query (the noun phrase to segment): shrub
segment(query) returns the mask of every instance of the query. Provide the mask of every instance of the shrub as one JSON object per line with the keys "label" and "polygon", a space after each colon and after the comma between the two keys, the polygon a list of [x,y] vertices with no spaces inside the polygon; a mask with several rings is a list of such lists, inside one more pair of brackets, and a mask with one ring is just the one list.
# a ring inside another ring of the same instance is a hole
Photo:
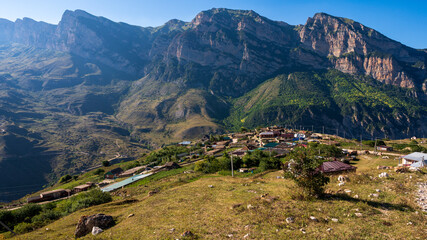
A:
{"label": "shrub", "polygon": [[298,148],[292,152],[284,159],[285,177],[292,179],[308,196],[318,197],[323,194],[324,186],[328,183],[330,179],[328,177],[324,176],[322,172],[318,171],[318,167],[322,164],[322,160],[315,158],[313,153],[308,149],[302,148]]}
{"label": "shrub", "polygon": [[259,165],[259,169],[262,171],[265,171],[271,169],[280,169],[281,165],[281,160],[277,158],[262,158]]}
{"label": "shrub", "polygon": [[102,166],[106,167],[110,166],[110,162],[108,160],[104,160],[103,162],[102,160]]}
{"label": "shrub", "polygon": [[25,222],[24,222],[17,224],[14,228],[14,232],[20,234],[26,233],[34,230],[34,228],[33,224]]}
{"label": "shrub", "polygon": [[62,176],[59,181],[59,183],[63,183],[67,182],[72,179],[72,176],[68,174],[63,176]]}
{"label": "shrub", "polygon": [[98,175],[98,176],[103,174],[104,172],[105,174],[105,170],[101,168],[97,169],[94,173],[94,175]]}
{"label": "shrub", "polygon": [[[0,211],[0,221],[1,221],[7,225],[10,226],[15,223],[15,217],[13,213],[11,212],[13,211],[9,211],[5,210],[7,211]],[[0,228],[1,229],[3,230],[3,228]]]}
{"label": "shrub", "polygon": [[62,213],[67,214],[67,213],[71,213],[78,210],[92,206],[112,201],[111,195],[98,189],[95,189],[90,191],[82,193],[71,198],[65,201],[58,204],[58,207]]}
{"label": "shrub", "polygon": [[30,222],[31,218],[36,215],[40,213],[42,211],[42,207],[40,205],[34,204],[28,204],[14,211],[13,212],[16,222],[24,222],[22,221]]}
{"label": "shrub", "polygon": [[53,210],[45,210],[38,215],[34,216],[31,220],[33,224],[40,226],[46,225],[47,224],[55,220],[59,219],[62,215],[60,212]]}

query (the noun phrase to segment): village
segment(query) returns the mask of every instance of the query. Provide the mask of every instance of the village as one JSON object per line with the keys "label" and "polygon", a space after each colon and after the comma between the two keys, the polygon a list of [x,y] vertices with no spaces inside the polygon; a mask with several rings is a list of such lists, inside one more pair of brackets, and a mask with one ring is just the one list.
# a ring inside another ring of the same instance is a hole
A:
{"label": "village", "polygon": [[[261,151],[271,158],[280,159],[284,157],[290,152],[299,147],[307,148],[309,144],[314,143],[338,147],[342,152],[341,157],[328,157],[318,169],[326,175],[334,175],[343,180],[346,173],[355,172],[357,168],[350,163],[361,155],[369,155],[380,156],[384,159],[394,158],[398,163],[395,167],[378,165],[376,169],[392,169],[396,172],[405,172],[414,171],[427,166],[427,153],[415,152],[406,155],[393,151],[393,147],[384,145],[378,145],[376,140],[373,148],[362,147],[362,143],[348,147],[341,146],[343,139],[333,135],[316,133],[309,131],[289,129],[275,126],[250,131],[214,136],[207,135],[197,141],[183,141],[175,145],[188,150],[174,156],[175,161],[169,161],[162,165],[158,165],[154,162],[146,165],[138,166],[124,170],[120,167],[112,168],[103,174],[104,179],[98,183],[88,182],[69,189],[56,189],[41,193],[27,198],[27,203],[41,203],[63,199],[93,188],[98,188],[105,192],[112,192],[147,177],[162,171],[166,171],[202,161],[207,157],[221,157],[225,153],[231,157],[231,161],[256,151]],[[233,171],[244,173],[256,171],[257,167],[242,167]],[[389,176],[385,171],[382,176]],[[425,211],[427,205],[423,202]]]}
{"label": "village", "polygon": [[[35,215],[31,223],[22,223],[4,220],[9,228],[9,234],[26,233],[33,237],[45,233],[40,226],[48,225],[45,231],[52,237],[62,233],[55,229],[66,224],[66,231],[78,237],[89,233],[91,229],[83,231],[79,220],[77,228],[66,219],[76,222],[73,212],[88,208],[93,217],[106,217],[100,213],[118,214],[111,204],[124,204],[122,211],[127,212],[127,217],[122,215],[116,223],[118,233],[125,226],[121,222],[140,228],[139,220],[132,220],[143,216],[156,219],[156,215],[142,213],[154,209],[162,212],[170,207],[147,207],[157,205],[157,196],[167,196],[169,206],[186,209],[194,204],[200,207],[198,200],[187,206],[188,196],[203,199],[217,197],[219,202],[213,203],[204,214],[214,215],[223,210],[222,216],[229,218],[237,217],[244,222],[251,222],[254,213],[273,215],[277,214],[276,204],[283,207],[286,218],[273,217],[276,234],[312,234],[323,237],[333,236],[344,237],[348,227],[366,221],[377,224],[378,219],[372,216],[378,208],[377,214],[384,212],[387,220],[382,222],[382,229],[393,225],[389,219],[405,215],[399,222],[412,227],[411,231],[418,229],[427,210],[427,185],[424,179],[427,160],[425,139],[390,140],[386,139],[364,140],[347,139],[334,135],[274,126],[251,130],[242,128],[240,132],[217,135],[209,135],[168,145],[130,161],[105,160],[98,166],[90,168],[78,175],[65,175],[54,185],[36,193],[30,194],[19,203],[2,207],[5,212],[31,211],[36,206],[42,211],[58,212],[56,216],[49,219]],[[329,179],[323,197],[316,200],[303,200],[302,192],[285,176],[290,166],[289,157],[301,150],[314,152],[314,158],[321,163],[315,170]],[[275,237],[266,231],[251,231],[252,226],[260,223],[246,223],[236,231],[219,229],[215,232],[219,238],[249,238],[250,234],[266,234],[266,238]],[[191,236],[200,232],[204,227],[193,227],[192,214],[185,214],[179,218],[184,219],[186,227],[176,227],[180,237]],[[175,227],[166,229],[160,225],[147,226],[161,232],[161,238],[176,236]],[[110,224],[95,230],[94,235],[110,230]],[[289,204],[298,206],[296,212],[289,211]],[[223,199],[224,194],[234,194],[229,200]],[[272,227],[262,219],[262,228]],[[325,228],[327,233],[320,233],[319,228]],[[138,210],[129,206],[140,206]],[[124,230],[130,235],[135,233]],[[230,205],[224,208],[225,203]]]}

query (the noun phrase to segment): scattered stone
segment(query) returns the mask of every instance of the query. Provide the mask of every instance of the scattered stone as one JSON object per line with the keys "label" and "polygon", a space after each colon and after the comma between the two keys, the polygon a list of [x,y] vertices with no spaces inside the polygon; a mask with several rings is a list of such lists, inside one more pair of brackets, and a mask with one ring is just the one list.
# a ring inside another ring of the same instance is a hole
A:
{"label": "scattered stone", "polygon": [[92,235],[96,235],[103,232],[104,231],[100,228],[95,226],[92,228]]}
{"label": "scattered stone", "polygon": [[412,222],[408,222],[407,225],[413,225],[413,223]]}
{"label": "scattered stone", "polygon": [[294,223],[295,219],[292,217],[288,217],[287,219],[286,217],[286,222],[289,223]]}
{"label": "scattered stone", "polygon": [[249,204],[247,205],[247,209],[254,209],[255,207],[253,205]]}
{"label": "scattered stone", "polygon": [[349,189],[345,189],[344,192],[346,193],[350,193],[353,192]]}
{"label": "scattered stone", "polygon": [[389,174],[386,172],[382,172],[384,173],[379,174],[379,178],[389,178]]}
{"label": "scattered stone", "polygon": [[241,204],[234,204],[229,208],[231,209],[235,209],[241,206]]}
{"label": "scattered stone", "polygon": [[332,231],[332,228],[328,228],[327,231],[328,232]]}
{"label": "scattered stone", "polygon": [[127,218],[133,217],[135,215],[132,213],[130,214],[129,214]]}
{"label": "scattered stone", "polygon": [[253,193],[258,193],[254,190],[248,190],[248,192]]}
{"label": "scattered stone", "polygon": [[186,230],[188,231],[186,231],[180,235],[182,236],[180,237],[191,237],[195,235],[190,231]]}
{"label": "scattered stone", "polygon": [[357,212],[356,211],[355,216],[360,217],[364,216],[362,214],[362,213]]}
{"label": "scattered stone", "polygon": [[346,184],[344,182],[340,182],[338,185],[338,186],[342,186]]}
{"label": "scattered stone", "polygon": [[213,185],[208,185],[209,188],[213,188]]}
{"label": "scattered stone", "polygon": [[276,229],[276,232],[279,232],[279,229]]}
{"label": "scattered stone", "polygon": [[244,229],[247,230],[249,230],[251,226],[249,225],[245,225]]}
{"label": "scattered stone", "polygon": [[157,189],[154,190],[149,192],[148,195],[149,196],[153,196],[153,195],[158,193],[160,191]]}
{"label": "scattered stone", "polygon": [[338,177],[338,181],[341,182],[345,182],[349,181],[349,177],[346,175],[339,175]]}
{"label": "scattered stone", "polygon": [[249,233],[245,235],[244,235],[243,239],[245,239],[249,237]]}
{"label": "scattered stone", "polygon": [[[416,193],[416,197],[415,201],[421,209],[423,212],[427,212],[427,182],[417,182],[416,186],[418,187],[418,191]],[[415,213],[418,214],[418,211]]]}
{"label": "scattered stone", "polygon": [[336,222],[340,221],[336,218],[332,218],[331,221]]}
{"label": "scattered stone", "polygon": [[278,199],[280,197],[277,196],[273,196],[275,197],[270,197],[262,198],[263,200],[270,203]]}
{"label": "scattered stone", "polygon": [[47,228],[44,230],[48,231],[51,229]]}
{"label": "scattered stone", "polygon": [[375,194],[377,193],[373,194],[369,194],[368,197],[371,198],[373,197],[378,198],[379,196],[379,194]]}
{"label": "scattered stone", "polygon": [[281,179],[281,176],[277,176],[276,179]]}
{"label": "scattered stone", "polygon": [[303,228],[301,228],[300,230],[304,235],[306,232],[307,231]]}
{"label": "scattered stone", "polygon": [[171,232],[172,234],[175,230],[175,228],[172,228],[168,230]]}
{"label": "scattered stone", "polygon": [[384,220],[383,225],[388,226],[392,226],[392,223],[385,221]]}
{"label": "scattered stone", "polygon": [[82,216],[79,221],[78,223],[74,234],[76,238],[79,238],[84,236],[92,231],[93,227],[98,227],[102,229],[106,229],[114,225],[115,223],[113,217],[108,215],[102,214],[94,214],[96,215],[86,216]]}
{"label": "scattered stone", "polygon": [[380,189],[376,189],[376,192],[381,192],[381,190]]}
{"label": "scattered stone", "polygon": [[359,197],[360,196],[356,194],[355,196],[354,194],[354,198],[358,199]]}
{"label": "scattered stone", "polygon": [[233,236],[233,234],[228,234],[227,236],[228,238],[232,238]]}
{"label": "scattered stone", "polygon": [[310,220],[317,222],[319,221],[316,217],[312,216],[310,216]]}
{"label": "scattered stone", "polygon": [[357,208],[353,210],[357,211],[355,212],[359,212],[359,209]]}

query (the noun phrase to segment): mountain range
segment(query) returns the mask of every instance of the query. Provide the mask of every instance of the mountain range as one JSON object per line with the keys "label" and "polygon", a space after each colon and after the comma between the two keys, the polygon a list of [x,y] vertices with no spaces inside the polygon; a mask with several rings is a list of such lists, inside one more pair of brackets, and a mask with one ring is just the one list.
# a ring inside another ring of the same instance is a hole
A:
{"label": "mountain range", "polygon": [[370,138],[377,137],[398,138],[412,136],[423,136],[427,131],[427,50],[414,49],[388,38],[380,33],[355,21],[318,12],[303,25],[290,25],[284,22],[271,20],[252,11],[221,9],[212,9],[199,13],[190,23],[173,19],[158,27],[139,27],[91,15],[83,10],[65,11],[58,26],[26,18],[15,21],[0,20],[0,201],[8,201],[35,190],[67,173],[75,173],[115,156],[139,156],[146,151],[172,142],[196,138],[202,135],[275,124],[329,130],[351,138]]}

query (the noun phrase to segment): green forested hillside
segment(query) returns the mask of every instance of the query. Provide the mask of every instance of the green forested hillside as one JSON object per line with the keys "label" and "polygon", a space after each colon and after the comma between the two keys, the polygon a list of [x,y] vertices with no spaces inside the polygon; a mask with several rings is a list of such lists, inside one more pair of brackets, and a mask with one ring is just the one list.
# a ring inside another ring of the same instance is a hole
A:
{"label": "green forested hillside", "polygon": [[[399,131],[404,131],[411,122],[416,124],[417,120],[426,116],[427,108],[425,101],[411,97],[409,90],[387,85],[380,84],[369,77],[348,75],[335,70],[317,72],[313,71],[307,72],[297,72],[280,75],[265,82],[255,89],[241,97],[234,100],[230,115],[226,120],[226,125],[236,129],[241,126],[250,127],[277,124],[285,124],[322,125],[330,127],[337,127],[346,132],[354,132],[377,134],[390,136]],[[394,125],[396,129],[388,129],[386,125]]]}

